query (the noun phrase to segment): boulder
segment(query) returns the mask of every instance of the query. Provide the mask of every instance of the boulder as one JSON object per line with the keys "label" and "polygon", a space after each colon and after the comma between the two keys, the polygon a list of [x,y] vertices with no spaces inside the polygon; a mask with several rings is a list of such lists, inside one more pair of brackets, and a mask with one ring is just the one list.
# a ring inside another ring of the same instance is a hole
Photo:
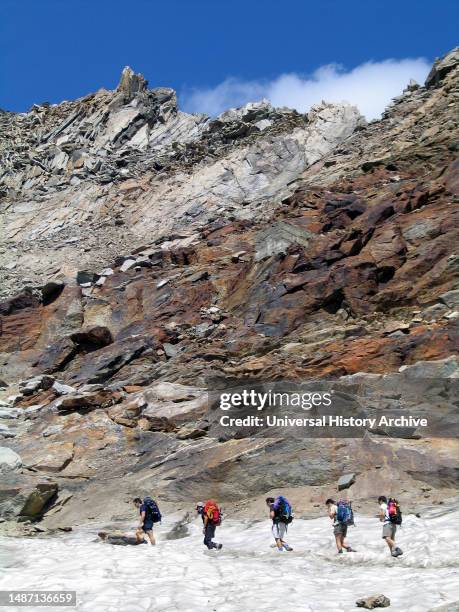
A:
{"label": "boulder", "polygon": [[[203,394],[196,399],[185,401],[171,401],[167,402],[153,401],[147,401],[148,405],[143,411],[143,417],[150,420],[165,419],[172,424],[177,424],[198,419],[204,415],[207,409],[208,403],[207,394]],[[147,399],[147,394],[144,394],[145,399]]]}
{"label": "boulder", "polygon": [[454,308],[458,308],[459,306],[459,289],[455,290],[449,291],[441,295],[440,294],[440,298],[445,305],[452,309]]}
{"label": "boulder", "polygon": [[367,609],[382,608],[390,606],[390,599],[385,596],[381,594],[380,595],[363,598],[356,601],[356,606],[361,607]]}
{"label": "boulder", "polygon": [[23,519],[35,519],[41,517],[56,496],[58,491],[58,484],[53,482],[36,481],[35,479],[23,476],[11,479],[3,480],[0,484],[0,517],[8,519],[20,518]]}
{"label": "boulder", "polygon": [[22,508],[19,514],[24,517],[36,518],[41,515],[50,501],[56,496],[58,489],[58,485],[55,483],[39,483],[33,491],[28,495]]}
{"label": "boulder", "polygon": [[349,488],[351,485],[355,483],[356,479],[355,474],[351,473],[341,476],[338,481],[338,490],[340,491]]}
{"label": "boulder", "polygon": [[19,469],[22,465],[22,460],[20,456],[15,452],[11,449],[7,447],[0,447],[0,473],[3,473]]}
{"label": "boulder", "polygon": [[99,538],[104,542],[109,544],[125,546],[130,545],[138,545],[139,543],[134,535],[130,535],[119,532],[108,532],[102,531],[98,533]]}

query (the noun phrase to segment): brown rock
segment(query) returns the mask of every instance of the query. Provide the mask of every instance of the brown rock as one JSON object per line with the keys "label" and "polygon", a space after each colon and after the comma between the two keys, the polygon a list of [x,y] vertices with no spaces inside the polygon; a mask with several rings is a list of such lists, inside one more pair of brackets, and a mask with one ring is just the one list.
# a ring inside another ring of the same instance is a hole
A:
{"label": "brown rock", "polygon": [[382,595],[373,596],[362,599],[357,600],[356,605],[358,607],[362,607],[366,609],[382,608],[390,606],[390,600],[386,596]]}

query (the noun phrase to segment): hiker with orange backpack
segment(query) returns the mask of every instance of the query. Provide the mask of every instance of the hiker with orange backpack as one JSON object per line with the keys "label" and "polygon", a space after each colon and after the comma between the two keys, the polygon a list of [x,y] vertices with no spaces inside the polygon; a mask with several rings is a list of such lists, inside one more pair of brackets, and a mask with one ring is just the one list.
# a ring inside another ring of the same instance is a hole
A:
{"label": "hiker with orange backpack", "polygon": [[216,527],[221,525],[222,517],[222,512],[217,503],[213,500],[209,500],[204,504],[201,502],[198,503],[196,508],[197,512],[201,515],[203,523],[204,544],[209,550],[214,549],[221,550],[223,545],[212,541],[215,536]]}
{"label": "hiker with orange backpack", "polygon": [[402,524],[402,514],[398,501],[392,498],[388,500],[386,496],[381,496],[378,498],[378,502],[380,509],[379,514],[379,518],[383,525],[382,537],[388,546],[392,557],[397,557],[403,554],[403,551],[395,545],[395,535],[397,530],[397,526]]}

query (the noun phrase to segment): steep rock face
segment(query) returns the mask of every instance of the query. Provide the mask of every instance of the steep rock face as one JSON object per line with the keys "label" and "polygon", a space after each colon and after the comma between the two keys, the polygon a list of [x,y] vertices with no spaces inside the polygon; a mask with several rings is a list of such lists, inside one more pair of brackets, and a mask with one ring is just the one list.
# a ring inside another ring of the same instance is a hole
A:
{"label": "steep rock face", "polygon": [[[104,500],[110,496],[112,512],[125,512],[123,497],[154,486],[160,498],[177,503],[210,495],[232,501],[260,496],[280,486],[304,492],[298,502],[308,512],[343,472],[358,474],[353,490],[362,501],[398,482],[406,505],[418,499],[439,502],[452,493],[457,477],[457,410],[453,399],[458,377],[457,363],[459,294],[458,221],[457,101],[459,76],[456,50],[437,63],[424,88],[409,87],[377,122],[364,126],[355,108],[322,104],[305,116],[261,102],[225,112],[215,120],[178,112],[172,89],[148,90],[145,80],[126,68],[116,92],[102,91],[81,100],[1,118],[11,144],[2,142],[4,197],[1,212],[5,229],[2,258],[5,300],[0,304],[0,379],[10,386],[1,392],[0,434],[19,455],[29,479],[45,475],[75,497],[56,513],[75,521],[82,494],[92,501],[91,515],[109,519]],[[249,378],[260,381],[318,379],[351,396],[368,415],[403,408],[442,415],[440,433],[426,437],[418,430],[368,431],[363,439],[222,436],[210,426],[205,389],[211,377],[238,380]],[[97,162],[95,166],[74,166],[67,151],[76,146]],[[22,475],[15,469],[5,490],[16,492]],[[45,167],[33,178],[30,154]],[[56,159],[62,152],[70,158],[57,172]]]}
{"label": "steep rock face", "polygon": [[147,89],[145,81],[127,68],[123,73],[118,89],[112,92],[102,90],[79,100],[52,106],[35,106],[26,114],[3,113],[0,118],[0,188],[3,235],[3,295],[32,282],[36,284],[46,279],[71,279],[77,272],[77,265],[91,267],[108,265],[120,249],[138,247],[173,232],[198,228],[217,216],[254,217],[275,201],[291,192],[289,185],[307,166],[321,158],[365,122],[356,109],[347,105],[321,105],[305,116],[286,109],[274,109],[267,101],[248,105],[242,110],[224,113],[214,121],[202,115],[189,115],[178,110],[174,91],[166,88]]}

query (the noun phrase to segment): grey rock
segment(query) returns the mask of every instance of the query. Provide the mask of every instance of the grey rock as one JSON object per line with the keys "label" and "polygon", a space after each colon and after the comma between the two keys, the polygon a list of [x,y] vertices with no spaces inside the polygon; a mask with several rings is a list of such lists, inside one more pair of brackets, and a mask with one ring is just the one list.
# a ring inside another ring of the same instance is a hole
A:
{"label": "grey rock", "polygon": [[141,74],[135,74],[132,69],[127,65],[123,70],[121,76],[120,81],[118,85],[117,90],[127,95],[130,100],[135,94],[136,94],[147,89],[148,83],[145,79]]}
{"label": "grey rock", "polygon": [[192,516],[187,512],[183,518],[179,522],[175,523],[171,530],[165,534],[165,540],[174,540],[181,539],[188,536],[189,534],[188,524],[192,521]]}
{"label": "grey rock", "polygon": [[438,86],[445,76],[459,64],[459,47],[457,47],[443,57],[436,60],[424,83],[427,88]]}
{"label": "grey rock", "polygon": [[69,385],[64,384],[57,381],[54,381],[52,388],[57,395],[66,395],[70,393],[75,393],[76,389],[73,387]]}
{"label": "grey rock", "polygon": [[11,449],[7,447],[0,447],[0,472],[2,473],[19,469],[22,465],[22,461],[20,456],[16,452]]}
{"label": "grey rock", "polygon": [[172,358],[176,356],[180,351],[180,347],[178,347],[169,343],[164,343],[163,345],[163,349],[167,357]]}
{"label": "grey rock", "polygon": [[19,417],[19,411],[11,408],[4,408],[0,407],[0,419],[15,419]]}
{"label": "grey rock", "polygon": [[257,248],[254,260],[259,261],[267,257],[279,254],[284,254],[290,245],[297,244],[306,247],[308,246],[313,236],[311,233],[298,227],[283,221],[279,221],[267,228],[261,231],[257,234]]}
{"label": "grey rock", "polygon": [[409,366],[401,366],[398,371],[402,373],[404,378],[423,379],[450,378],[455,378],[459,377],[459,361],[457,357],[453,356],[443,360],[433,361],[421,361]]}
{"label": "grey rock", "polygon": [[442,317],[448,310],[447,306],[444,304],[435,304],[422,311],[421,316],[423,320],[430,321],[434,321]]}
{"label": "grey rock", "polygon": [[127,271],[136,265],[136,260],[134,259],[128,259],[120,266],[120,270],[121,272],[125,272]]}
{"label": "grey rock", "polygon": [[46,390],[52,387],[54,380],[53,376],[46,375],[43,375],[21,382],[19,386],[21,393],[25,396],[33,395],[35,393],[40,390]]}
{"label": "grey rock", "polygon": [[44,408],[41,404],[35,404],[37,405],[33,405],[29,406],[23,410],[23,412],[26,417],[30,416],[39,412]]}
{"label": "grey rock", "polygon": [[340,491],[349,488],[351,485],[355,483],[356,479],[356,478],[355,474],[351,473],[352,474],[347,474],[340,477],[338,481],[338,490]]}
{"label": "grey rock", "polygon": [[16,433],[11,430],[7,425],[1,424],[0,425],[0,438],[6,438],[4,439],[12,438],[16,437]]}
{"label": "grey rock", "polygon": [[22,520],[39,518],[46,510],[59,491],[57,483],[40,481],[24,476],[11,474],[9,477],[0,483],[0,516],[7,519],[18,519]]}
{"label": "grey rock", "polygon": [[99,538],[104,542],[113,545],[119,545],[123,546],[132,545],[139,545],[135,536],[131,535],[124,534],[120,532],[105,532],[103,531],[98,533]]}
{"label": "grey rock", "polygon": [[159,289],[161,288],[170,282],[170,279],[163,279],[157,283],[156,288]]}
{"label": "grey rock", "polygon": [[449,291],[441,295],[440,298],[443,303],[450,308],[458,308],[459,306],[459,289],[455,290]]}

